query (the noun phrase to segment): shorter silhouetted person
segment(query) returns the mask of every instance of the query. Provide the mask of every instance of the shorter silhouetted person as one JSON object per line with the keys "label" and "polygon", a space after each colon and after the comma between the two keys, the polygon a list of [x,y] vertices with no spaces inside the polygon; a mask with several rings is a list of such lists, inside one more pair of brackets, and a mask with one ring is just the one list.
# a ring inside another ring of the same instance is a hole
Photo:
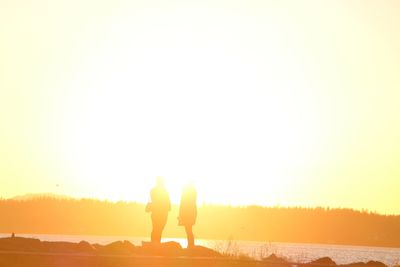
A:
{"label": "shorter silhouetted person", "polygon": [[178,224],[185,227],[187,238],[188,244],[188,248],[194,248],[194,236],[192,228],[196,221],[197,215],[197,203],[196,205],[197,197],[197,193],[194,185],[190,184],[185,186],[182,192],[181,200],[180,205],[178,221]]}
{"label": "shorter silhouetted person", "polygon": [[166,224],[168,216],[168,212],[169,212],[171,208],[171,204],[169,195],[166,189],[164,184],[164,180],[160,177],[158,177],[155,186],[151,189],[150,194],[150,202],[146,206],[146,212],[151,212],[152,225],[151,240],[152,243],[160,243],[161,241],[162,232]]}

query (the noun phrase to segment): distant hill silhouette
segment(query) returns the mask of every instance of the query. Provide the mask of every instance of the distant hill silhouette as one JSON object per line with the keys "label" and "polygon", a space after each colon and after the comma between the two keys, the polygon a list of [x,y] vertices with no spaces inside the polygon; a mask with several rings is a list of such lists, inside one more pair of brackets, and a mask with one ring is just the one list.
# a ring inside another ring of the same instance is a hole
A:
{"label": "distant hill silhouette", "polygon": [[72,199],[72,197],[65,195],[56,194],[52,193],[38,193],[34,194],[29,194],[19,195],[11,198],[11,199],[16,200],[24,200],[41,199],[50,199],[48,198],[55,199]]}
{"label": "distant hill silhouette", "polygon": [[[347,209],[312,208],[290,207],[263,207],[255,206],[239,207],[204,205],[198,208],[198,219],[194,228],[197,238],[214,239],[255,240],[263,241],[340,244],[375,246],[400,247],[400,216],[390,216]],[[79,234],[84,235],[110,235],[149,236],[151,229],[151,222],[149,216],[145,212],[144,204],[132,202],[112,202],[87,199],[70,199],[42,197],[25,200],[5,199],[0,200],[0,232],[5,233]],[[178,207],[174,206],[169,217],[164,233],[164,237],[185,237],[185,233],[177,224]]]}

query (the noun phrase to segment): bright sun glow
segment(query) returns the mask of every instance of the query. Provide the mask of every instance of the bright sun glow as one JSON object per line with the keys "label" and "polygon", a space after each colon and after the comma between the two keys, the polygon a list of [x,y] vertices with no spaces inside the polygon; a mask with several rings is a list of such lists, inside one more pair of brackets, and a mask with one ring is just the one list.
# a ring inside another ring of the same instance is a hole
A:
{"label": "bright sun glow", "polygon": [[368,1],[353,3],[346,1],[230,1],[226,0],[184,1],[177,0],[165,1],[96,1],[38,0],[34,2],[1,1],[0,9],[0,29],[0,197],[6,198],[29,193],[52,193],[101,199],[147,201],[149,192],[157,176],[164,176],[173,200],[177,203],[183,184],[194,180],[198,188],[199,201],[237,205],[255,204],[269,205],[347,207],[399,213],[400,164],[400,120],[399,103],[400,95],[399,4],[392,1]]}
{"label": "bright sun glow", "polygon": [[[307,92],[309,86],[297,70],[291,70],[295,59],[285,56],[285,50],[265,46],[270,61],[279,62],[283,69],[274,69],[274,75],[260,75],[256,53],[249,59],[233,46],[227,40],[220,40],[218,45],[200,44],[189,32],[176,39],[166,38],[165,45],[136,44],[135,50],[130,45],[143,36],[128,37],[120,35],[100,39],[96,47],[83,59],[83,63],[66,87],[71,88],[69,96],[60,100],[61,110],[65,116],[57,129],[61,136],[70,175],[85,185],[85,191],[96,197],[106,196],[112,200],[138,198],[146,202],[149,189],[158,175],[165,177],[173,199],[177,202],[182,186],[189,181],[195,181],[201,192],[201,198],[209,202],[241,204],[245,198],[248,203],[260,203],[271,204],[285,197],[276,193],[278,188],[285,188],[289,191],[301,182],[296,176],[316,160],[314,156],[321,145],[319,123],[320,119],[313,99],[302,93],[297,93],[297,88]],[[114,25],[110,32],[123,31],[122,25]],[[283,83],[281,77],[286,75],[294,78]],[[255,187],[266,194],[254,194]],[[212,25],[207,25],[206,31],[213,32]],[[243,188],[243,181],[248,181],[249,188]],[[267,61],[263,67],[270,68]],[[175,36],[178,32],[168,32]],[[239,28],[238,33],[243,34]]]}

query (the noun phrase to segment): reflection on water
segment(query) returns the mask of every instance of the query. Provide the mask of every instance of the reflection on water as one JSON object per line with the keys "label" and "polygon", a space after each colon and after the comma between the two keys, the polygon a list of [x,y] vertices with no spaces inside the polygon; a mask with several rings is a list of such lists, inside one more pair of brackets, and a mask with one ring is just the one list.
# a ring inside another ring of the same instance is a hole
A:
{"label": "reflection on water", "polygon": [[[366,262],[372,260],[380,261],[390,266],[396,265],[400,263],[400,248],[365,247],[359,246],[328,245],[320,244],[279,243],[273,242],[268,243],[264,242],[242,241],[214,240],[196,240],[196,245],[202,245],[218,251],[224,253],[235,255],[245,254],[258,259],[269,256],[272,253],[282,256],[294,262],[305,262],[323,257],[329,257],[339,264],[358,262]],[[141,245],[141,241],[150,241],[148,237],[110,236],[62,235],[30,234],[19,234],[16,236],[39,238],[37,239],[48,241],[57,241],[78,242],[85,240],[91,243],[106,244],[119,240],[127,240],[136,245]],[[163,238],[162,242],[173,241],[179,242],[184,247],[186,247],[186,239],[180,238]],[[0,234],[0,237],[10,236],[10,234]]]}

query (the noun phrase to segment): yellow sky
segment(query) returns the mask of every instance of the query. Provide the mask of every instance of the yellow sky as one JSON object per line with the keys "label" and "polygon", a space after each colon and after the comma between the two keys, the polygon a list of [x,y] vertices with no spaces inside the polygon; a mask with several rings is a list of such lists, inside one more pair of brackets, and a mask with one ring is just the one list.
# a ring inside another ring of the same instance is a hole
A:
{"label": "yellow sky", "polygon": [[20,1],[2,0],[0,4],[0,196],[9,197],[20,194],[49,192],[84,197],[145,201],[156,176],[163,175],[174,200],[178,200],[182,184],[193,180],[197,184],[201,201],[214,203],[346,207],[400,214],[400,65],[400,5],[398,1],[158,1],[43,1]]}

